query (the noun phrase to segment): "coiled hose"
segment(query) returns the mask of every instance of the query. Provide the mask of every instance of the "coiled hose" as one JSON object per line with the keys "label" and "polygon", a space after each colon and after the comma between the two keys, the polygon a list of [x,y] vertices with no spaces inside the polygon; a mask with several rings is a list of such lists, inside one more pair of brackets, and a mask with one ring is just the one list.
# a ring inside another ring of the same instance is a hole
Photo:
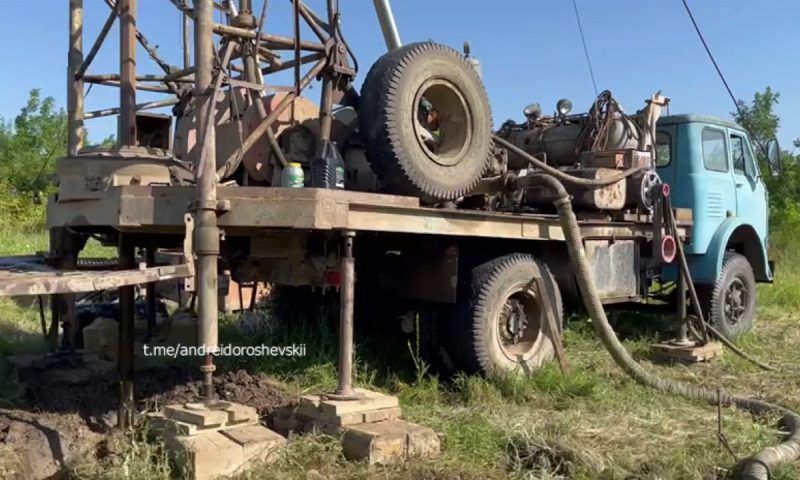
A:
{"label": "coiled hose", "polygon": [[[548,174],[533,174],[531,180],[549,188],[556,194],[557,198],[554,202],[565,237],[568,252],[586,308],[589,313],[596,333],[614,360],[624,371],[638,382],[649,387],[690,398],[702,400],[715,405],[719,401],[727,404],[731,404],[757,415],[775,412],[782,414],[782,426],[790,432],[780,445],[766,448],[740,462],[738,466],[740,478],[747,480],[769,480],[770,470],[777,464],[794,461],[800,456],[800,417],[786,408],[760,400],[721,393],[687,385],[661,378],[647,371],[632,358],[617,337],[607,318],[588,267],[579,227],[568,193],[561,182]],[[682,248],[678,253],[683,256]]]}

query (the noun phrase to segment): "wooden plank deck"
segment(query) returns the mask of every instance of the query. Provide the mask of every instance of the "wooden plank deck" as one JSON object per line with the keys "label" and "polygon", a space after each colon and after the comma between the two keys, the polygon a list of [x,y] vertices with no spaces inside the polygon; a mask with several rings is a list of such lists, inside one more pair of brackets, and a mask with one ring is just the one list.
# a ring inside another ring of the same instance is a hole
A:
{"label": "wooden plank deck", "polygon": [[[422,207],[417,198],[349,191],[305,188],[299,189],[267,187],[218,187],[218,197],[223,211],[219,216],[219,225],[228,235],[250,236],[266,229],[345,230],[535,240],[564,240],[556,215],[520,214]],[[61,202],[50,201],[48,205],[48,226],[84,227],[88,229],[108,227],[127,232],[152,233],[179,233],[183,232],[184,218],[194,199],[195,191],[192,187],[145,186],[112,187],[102,199]],[[584,237],[649,238],[652,234],[652,226],[641,217],[639,221],[610,222],[601,220],[584,220],[580,222]]]}

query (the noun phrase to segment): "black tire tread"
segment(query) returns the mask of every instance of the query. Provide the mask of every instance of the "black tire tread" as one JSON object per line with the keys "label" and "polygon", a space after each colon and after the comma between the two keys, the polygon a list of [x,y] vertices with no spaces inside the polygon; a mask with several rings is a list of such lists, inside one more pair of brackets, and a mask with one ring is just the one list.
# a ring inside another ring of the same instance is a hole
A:
{"label": "black tire tread", "polygon": [[[753,318],[748,319],[742,327],[732,332],[730,328],[726,323],[724,319],[724,312],[720,310],[723,300],[722,296],[724,293],[722,286],[722,281],[731,269],[745,268],[749,271],[755,286],[754,274],[751,266],[748,260],[742,255],[736,252],[730,251],[724,254],[722,266],[718,282],[713,285],[710,289],[709,302],[706,310],[708,316],[707,320],[719,330],[728,337],[734,337],[752,328]],[[755,291],[751,291],[751,298],[755,299]]]}
{"label": "black tire tread", "polygon": [[[362,88],[362,100],[360,104],[359,117],[360,130],[363,138],[372,137],[369,141],[365,141],[367,159],[383,185],[393,193],[415,196],[428,203],[435,203],[455,199],[468,193],[476,186],[489,163],[492,152],[491,147],[484,165],[484,169],[467,184],[447,189],[432,184],[417,170],[402,146],[402,141],[398,132],[396,113],[401,107],[397,103],[400,87],[399,80],[406,68],[427,52],[436,51],[445,52],[462,62],[464,57],[452,48],[432,42],[420,42],[406,45],[383,56],[370,69]],[[487,109],[489,104],[485,88],[480,88]],[[489,128],[491,128],[491,110],[489,110]],[[479,77],[475,74],[477,84],[482,85]]]}
{"label": "black tire tread", "polygon": [[517,266],[532,262],[536,264],[546,281],[550,282],[556,295],[556,303],[554,310],[559,321],[563,318],[563,310],[562,299],[556,283],[547,265],[530,254],[512,253],[489,261],[472,269],[470,276],[470,283],[468,295],[461,299],[461,308],[456,309],[459,316],[457,323],[461,325],[454,330],[454,336],[461,348],[454,349],[461,368],[469,372],[478,372],[486,374],[493,370],[491,358],[487,351],[483,327],[491,305],[493,289],[507,271]]}

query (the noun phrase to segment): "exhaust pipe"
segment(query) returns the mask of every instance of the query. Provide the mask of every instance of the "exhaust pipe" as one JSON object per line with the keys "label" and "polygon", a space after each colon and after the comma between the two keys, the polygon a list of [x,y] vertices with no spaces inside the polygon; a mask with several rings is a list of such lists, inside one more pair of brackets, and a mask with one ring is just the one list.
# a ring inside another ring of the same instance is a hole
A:
{"label": "exhaust pipe", "polygon": [[390,51],[394,50],[402,46],[394,17],[389,0],[373,0],[374,6],[387,48]]}

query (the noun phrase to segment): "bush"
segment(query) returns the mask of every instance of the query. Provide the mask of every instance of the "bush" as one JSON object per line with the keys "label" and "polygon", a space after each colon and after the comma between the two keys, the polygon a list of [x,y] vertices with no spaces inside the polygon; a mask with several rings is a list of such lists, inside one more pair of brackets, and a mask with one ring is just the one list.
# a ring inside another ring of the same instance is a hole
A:
{"label": "bush", "polygon": [[44,198],[41,198],[41,202],[34,201],[34,195],[30,193],[19,193],[7,184],[0,182],[0,224],[4,229],[9,228],[13,228],[13,230],[30,232],[44,230],[45,222],[46,202]]}

